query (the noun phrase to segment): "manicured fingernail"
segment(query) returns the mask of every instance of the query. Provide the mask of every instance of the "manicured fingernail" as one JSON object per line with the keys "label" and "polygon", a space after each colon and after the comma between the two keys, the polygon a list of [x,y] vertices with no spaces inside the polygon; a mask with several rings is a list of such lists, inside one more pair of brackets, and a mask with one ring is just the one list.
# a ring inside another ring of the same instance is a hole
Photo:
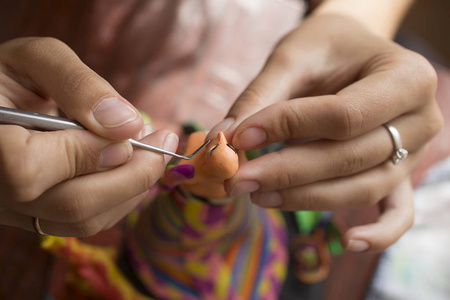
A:
{"label": "manicured fingernail", "polygon": [[[179,139],[177,135],[173,133],[169,133],[165,140],[163,148],[168,151],[172,152],[176,152],[178,145]],[[168,155],[164,155],[164,157],[166,164],[172,159],[172,156]]]}
{"label": "manicured fingernail", "polygon": [[93,114],[98,123],[100,123],[103,127],[110,128],[118,127],[123,125],[134,120],[138,117],[137,113],[129,106],[120,100],[116,97],[109,97],[102,100],[93,111]]}
{"label": "manicured fingernail", "polygon": [[239,148],[246,149],[251,149],[261,145],[266,142],[267,138],[267,134],[262,128],[258,128],[254,127],[253,128],[249,128],[245,130],[237,135]]}
{"label": "manicured fingernail", "polygon": [[361,240],[350,240],[347,245],[346,250],[354,252],[361,252],[366,250],[369,249],[370,245],[368,242]]}
{"label": "manicured fingernail", "polygon": [[283,203],[283,201],[280,193],[278,192],[264,192],[266,193],[261,193],[257,195],[254,195],[252,198],[253,203],[254,203],[262,207],[269,208],[273,208],[280,207]]}
{"label": "manicured fingernail", "polygon": [[212,128],[208,134],[207,140],[208,139],[210,139],[215,138],[220,131],[224,132],[225,131],[235,122],[235,119],[231,117],[225,119]]}
{"label": "manicured fingernail", "polygon": [[244,182],[240,182],[236,183],[232,190],[231,189],[230,196],[233,197],[237,197],[245,194],[249,194],[257,191],[260,187],[259,183],[255,181],[242,181]]}
{"label": "manicured fingernail", "polygon": [[111,144],[104,148],[100,154],[99,159],[99,166],[102,168],[110,168],[118,166],[123,164],[129,161],[132,155],[132,148],[129,142],[122,142],[120,143],[115,143]]}

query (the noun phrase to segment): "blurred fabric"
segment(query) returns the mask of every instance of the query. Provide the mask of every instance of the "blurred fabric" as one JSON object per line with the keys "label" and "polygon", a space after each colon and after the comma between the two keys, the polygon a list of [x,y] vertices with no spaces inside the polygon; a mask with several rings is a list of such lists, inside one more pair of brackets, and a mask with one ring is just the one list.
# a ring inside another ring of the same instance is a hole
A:
{"label": "blurred fabric", "polygon": [[[225,0],[203,1],[175,0],[165,1],[123,0],[37,0],[33,1],[17,0],[0,0],[0,42],[23,36],[52,36],[65,42],[79,55],[84,62],[111,83],[120,93],[153,118],[157,128],[168,128],[178,131],[180,122],[194,121],[208,129],[222,119],[231,104],[262,66],[271,49],[282,35],[299,23],[307,7],[302,1],[290,0]],[[0,299],[41,299],[63,285],[64,266],[39,248],[39,239],[36,234],[0,225],[0,272],[4,275],[0,281]],[[315,299],[351,300],[364,298],[377,262],[377,254],[347,253],[333,261],[330,277],[327,281],[317,285],[305,287],[305,299]],[[435,141],[427,158],[414,175],[418,184],[425,175],[427,168],[450,154],[448,122],[446,128]],[[347,226],[370,222],[376,218],[377,212],[375,206],[362,210],[352,210],[337,212],[337,217]],[[448,81],[448,69],[438,68],[440,82],[437,97],[446,114],[446,119],[450,120]],[[84,240],[94,244],[114,244],[119,246],[122,229],[120,224],[111,230]]]}

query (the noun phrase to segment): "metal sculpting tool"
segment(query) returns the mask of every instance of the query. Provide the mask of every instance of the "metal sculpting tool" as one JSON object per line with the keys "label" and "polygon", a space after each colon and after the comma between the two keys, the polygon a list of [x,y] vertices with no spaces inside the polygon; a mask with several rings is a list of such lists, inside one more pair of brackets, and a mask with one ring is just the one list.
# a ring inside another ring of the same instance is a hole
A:
{"label": "metal sculpting tool", "polygon": [[[28,129],[43,131],[54,131],[68,129],[77,129],[88,130],[79,123],[75,121],[63,118],[30,112],[4,107],[0,107],[0,124],[18,125]],[[142,149],[154,152],[168,155],[185,160],[189,160],[198,154],[205,146],[209,144],[210,140],[207,141],[195,151],[191,154],[187,156],[180,155],[166,150],[142,143],[133,139],[128,139],[132,146]]]}

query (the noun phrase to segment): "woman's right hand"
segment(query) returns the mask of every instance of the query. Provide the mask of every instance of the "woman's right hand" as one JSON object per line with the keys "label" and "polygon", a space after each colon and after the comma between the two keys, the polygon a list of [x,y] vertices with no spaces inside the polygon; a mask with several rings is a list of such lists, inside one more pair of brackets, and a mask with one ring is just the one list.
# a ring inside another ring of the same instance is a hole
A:
{"label": "woman's right hand", "polygon": [[[33,231],[32,217],[38,217],[43,233],[60,236],[88,236],[110,227],[120,220],[140,202],[148,197],[148,190],[161,176],[165,167],[165,160],[162,155],[142,150],[133,150],[127,138],[139,138],[145,135],[145,127],[138,111],[115,91],[106,81],[85,65],[67,45],[53,38],[19,38],[0,45],[0,106],[8,107],[47,114],[57,115],[61,110],[67,118],[76,120],[89,130],[68,130],[49,132],[30,131],[16,125],[0,125],[0,224],[14,226]],[[147,136],[141,141],[171,151],[176,151],[178,137],[166,129]]]}

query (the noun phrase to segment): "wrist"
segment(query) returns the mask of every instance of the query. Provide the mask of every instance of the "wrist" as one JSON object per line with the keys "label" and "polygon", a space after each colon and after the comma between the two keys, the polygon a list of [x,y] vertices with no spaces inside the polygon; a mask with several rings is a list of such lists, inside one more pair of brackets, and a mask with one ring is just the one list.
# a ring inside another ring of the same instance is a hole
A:
{"label": "wrist", "polygon": [[325,0],[312,11],[311,15],[339,15],[352,18],[358,21],[370,31],[377,35],[385,38],[392,39],[413,1],[414,0],[366,0],[362,1],[358,0]]}

